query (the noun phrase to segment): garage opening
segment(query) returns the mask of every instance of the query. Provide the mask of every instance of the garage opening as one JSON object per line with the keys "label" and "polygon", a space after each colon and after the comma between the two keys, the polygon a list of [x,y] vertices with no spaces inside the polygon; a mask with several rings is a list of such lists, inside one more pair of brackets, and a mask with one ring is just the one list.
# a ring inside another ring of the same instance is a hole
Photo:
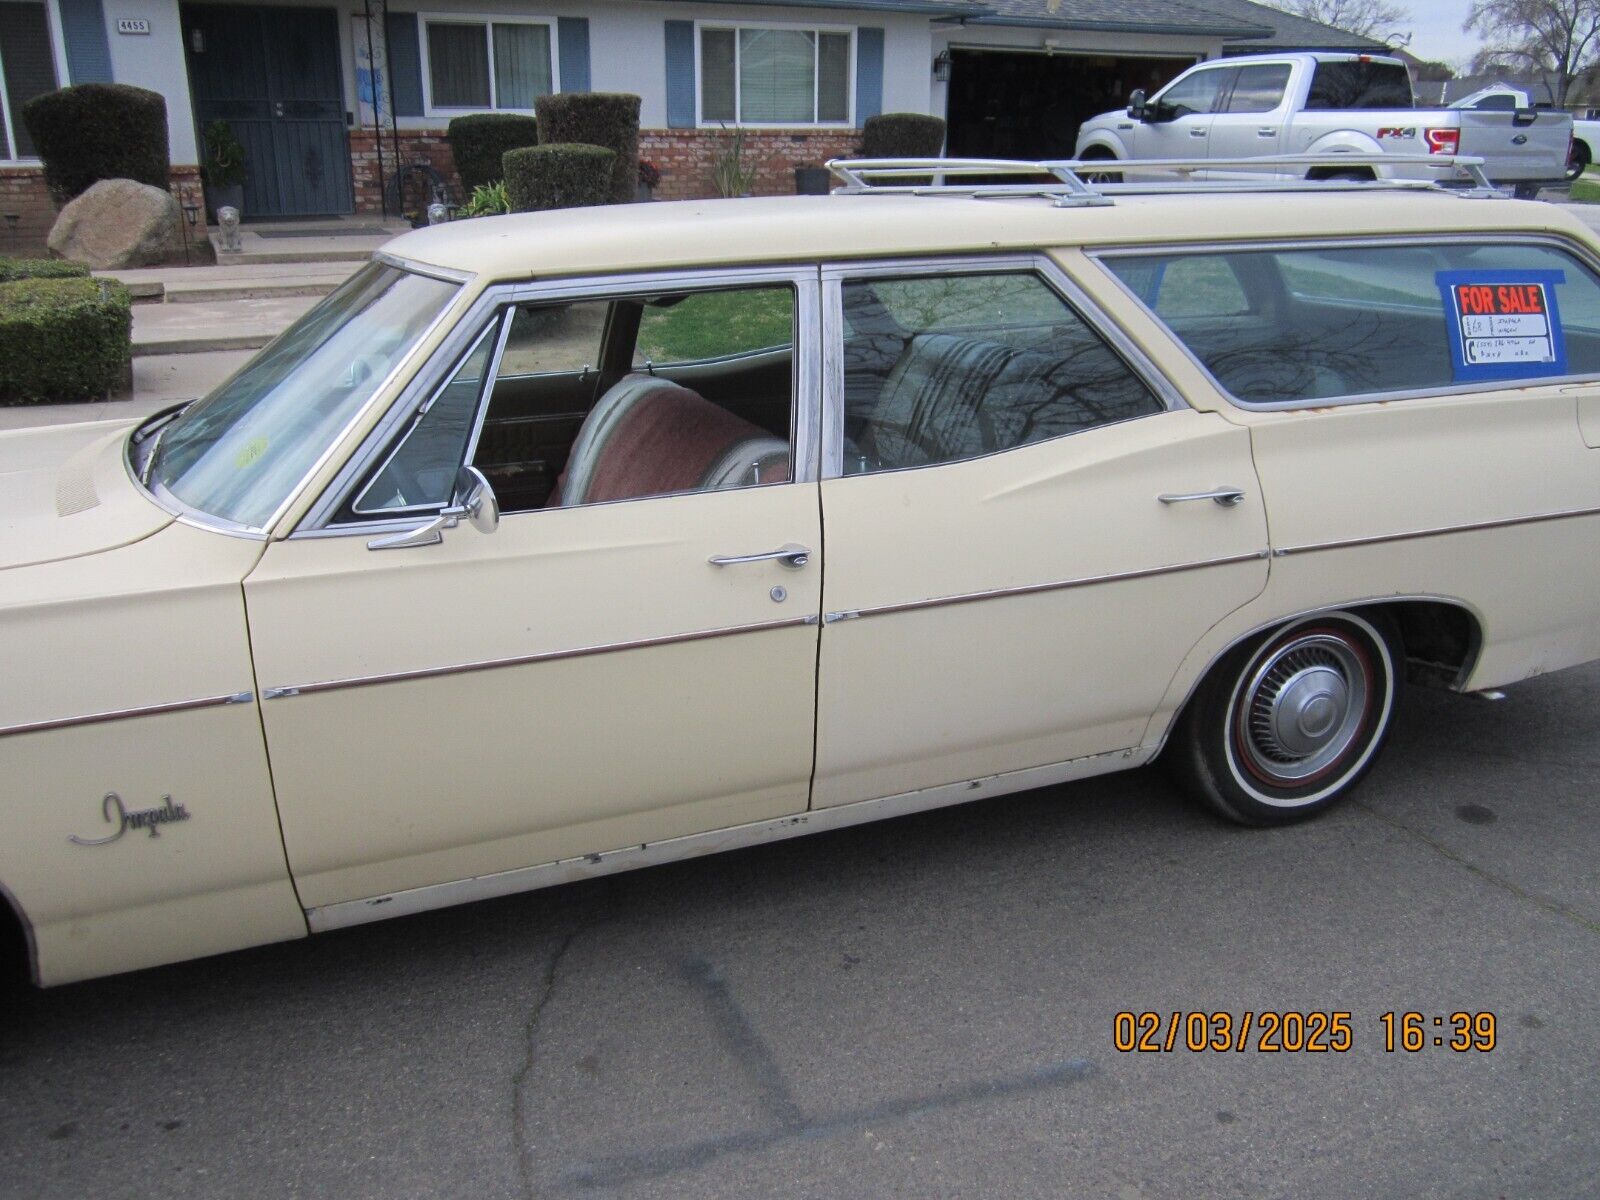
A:
{"label": "garage opening", "polygon": [[1151,93],[1198,60],[1194,57],[1105,56],[1056,52],[952,48],[947,107],[949,156],[1054,159],[1071,157],[1080,124],[1094,115],[1126,105],[1129,92],[1138,87]]}

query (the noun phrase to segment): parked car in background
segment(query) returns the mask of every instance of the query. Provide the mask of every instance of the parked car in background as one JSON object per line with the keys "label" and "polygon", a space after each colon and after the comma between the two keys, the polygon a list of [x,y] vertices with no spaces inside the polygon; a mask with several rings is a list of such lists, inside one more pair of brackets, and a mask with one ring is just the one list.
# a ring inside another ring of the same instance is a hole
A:
{"label": "parked car in background", "polygon": [[866,167],[834,164],[855,194],[590,208],[457,222],[404,235],[206,398],[150,417],[0,433],[0,641],[10,686],[0,691],[0,912],[26,934],[35,979],[50,985],[1134,767],[1161,757],[1224,817],[1256,826],[1305,819],[1345,795],[1377,758],[1407,685],[1481,691],[1600,656],[1600,243],[1560,209],[1399,184],[1170,194],[1069,183],[990,193],[979,165],[937,160],[952,186],[900,195]]}
{"label": "parked car in background", "polygon": [[[1564,179],[1572,130],[1567,113],[1527,108],[1512,112],[1417,108],[1406,64],[1397,58],[1343,53],[1300,53],[1231,57],[1195,65],[1149,99],[1136,90],[1126,110],[1098,115],[1080,128],[1074,157],[1093,160],[1235,160],[1274,155],[1351,153],[1414,156],[1468,156],[1482,159],[1488,179],[1530,197],[1540,185]],[[1448,174],[1412,163],[1392,166],[1315,166],[1306,168],[1306,178],[1449,178]]]}

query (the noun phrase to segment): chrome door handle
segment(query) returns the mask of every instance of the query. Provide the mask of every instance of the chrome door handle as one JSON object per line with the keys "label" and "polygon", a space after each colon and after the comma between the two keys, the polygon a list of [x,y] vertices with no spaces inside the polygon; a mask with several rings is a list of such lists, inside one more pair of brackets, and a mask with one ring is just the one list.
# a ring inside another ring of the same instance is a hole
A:
{"label": "chrome door handle", "polygon": [[725,555],[713,556],[708,560],[711,565],[719,567],[740,564],[775,560],[788,567],[797,569],[803,567],[809,562],[810,552],[808,548],[793,543],[789,543],[776,550],[765,552],[742,555]]}
{"label": "chrome door handle", "polygon": [[1165,505],[1210,499],[1222,507],[1232,507],[1238,505],[1243,499],[1245,494],[1243,490],[1235,487],[1220,487],[1209,491],[1179,494],[1162,494],[1157,497],[1158,501]]}
{"label": "chrome door handle", "polygon": [[1202,138],[1206,136],[1206,130],[1202,129],[1191,129],[1189,132],[1189,136],[1196,138]]}
{"label": "chrome door handle", "polygon": [[1257,136],[1261,138],[1269,138],[1277,136],[1278,130],[1271,128],[1263,128],[1257,130]]}

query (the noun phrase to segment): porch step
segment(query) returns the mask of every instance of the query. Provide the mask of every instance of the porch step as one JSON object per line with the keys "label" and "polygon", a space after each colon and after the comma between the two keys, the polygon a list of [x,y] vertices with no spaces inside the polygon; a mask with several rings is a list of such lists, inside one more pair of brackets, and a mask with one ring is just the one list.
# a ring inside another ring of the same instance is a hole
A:
{"label": "porch step", "polygon": [[316,302],[316,297],[300,295],[236,300],[199,300],[178,304],[147,304],[135,306],[133,314],[133,355],[137,357],[256,349],[267,344]]}
{"label": "porch step", "polygon": [[301,264],[321,264],[365,261],[388,240],[410,228],[404,222],[367,221],[347,223],[349,229],[342,229],[337,222],[325,226],[245,226],[240,229],[240,249],[224,250],[220,233],[212,230],[209,237],[219,266],[296,263]]}
{"label": "porch step", "polygon": [[326,295],[353,273],[357,263],[335,263],[246,265],[229,267],[152,268],[99,272],[100,276],[115,278],[128,287],[135,300],[163,300],[168,303],[184,303]]}

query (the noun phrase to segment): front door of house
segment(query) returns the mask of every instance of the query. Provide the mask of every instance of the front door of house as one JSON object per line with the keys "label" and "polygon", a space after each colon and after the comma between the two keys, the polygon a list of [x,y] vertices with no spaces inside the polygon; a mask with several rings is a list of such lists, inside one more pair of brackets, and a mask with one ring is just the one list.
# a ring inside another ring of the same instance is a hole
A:
{"label": "front door of house", "polygon": [[203,135],[212,121],[225,120],[245,150],[246,166],[243,207],[245,219],[339,214],[352,211],[352,182],[339,54],[338,18],[334,9],[188,5],[183,8],[184,43],[199,132]]}

